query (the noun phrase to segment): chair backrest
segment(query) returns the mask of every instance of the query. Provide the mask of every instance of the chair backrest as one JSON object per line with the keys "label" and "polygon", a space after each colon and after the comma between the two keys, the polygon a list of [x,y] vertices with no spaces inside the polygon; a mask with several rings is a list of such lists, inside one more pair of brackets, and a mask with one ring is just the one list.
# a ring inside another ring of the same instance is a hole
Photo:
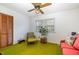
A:
{"label": "chair backrest", "polygon": [[27,39],[29,38],[33,38],[31,37],[35,38],[34,32],[28,32],[27,35]]}
{"label": "chair backrest", "polygon": [[76,37],[75,41],[74,42],[73,47],[79,50],[79,33]]}

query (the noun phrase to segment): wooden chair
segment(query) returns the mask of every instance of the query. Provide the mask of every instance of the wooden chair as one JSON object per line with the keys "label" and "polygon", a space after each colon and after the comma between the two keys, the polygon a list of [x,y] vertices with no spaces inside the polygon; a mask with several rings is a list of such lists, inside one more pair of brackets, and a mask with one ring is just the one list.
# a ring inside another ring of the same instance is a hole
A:
{"label": "wooden chair", "polygon": [[26,39],[27,44],[31,43],[35,43],[37,40],[35,34],[34,36],[34,32],[28,32],[27,35],[27,41]]}

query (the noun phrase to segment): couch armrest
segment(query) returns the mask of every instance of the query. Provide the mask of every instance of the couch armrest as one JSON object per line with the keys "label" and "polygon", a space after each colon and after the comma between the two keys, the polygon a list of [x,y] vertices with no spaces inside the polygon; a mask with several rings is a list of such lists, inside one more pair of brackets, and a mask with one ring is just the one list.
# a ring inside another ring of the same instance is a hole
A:
{"label": "couch armrest", "polygon": [[61,42],[60,44],[61,48],[68,48],[73,49],[73,47],[69,45],[65,42]]}

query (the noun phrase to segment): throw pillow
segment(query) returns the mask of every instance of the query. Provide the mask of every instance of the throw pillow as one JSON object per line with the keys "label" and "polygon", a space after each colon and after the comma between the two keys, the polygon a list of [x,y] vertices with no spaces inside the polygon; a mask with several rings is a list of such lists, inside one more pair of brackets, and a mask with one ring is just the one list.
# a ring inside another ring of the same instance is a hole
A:
{"label": "throw pillow", "polygon": [[73,46],[73,40],[70,39],[70,37],[67,37],[65,41],[66,41],[67,44],[71,46],[72,44]]}

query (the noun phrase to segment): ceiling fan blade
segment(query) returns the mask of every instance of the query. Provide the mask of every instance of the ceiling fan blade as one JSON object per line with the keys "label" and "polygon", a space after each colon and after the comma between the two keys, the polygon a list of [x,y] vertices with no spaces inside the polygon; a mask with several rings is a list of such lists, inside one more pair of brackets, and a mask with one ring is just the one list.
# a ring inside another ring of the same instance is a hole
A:
{"label": "ceiling fan blade", "polygon": [[30,12],[36,9],[32,9],[27,11]]}
{"label": "ceiling fan blade", "polygon": [[41,5],[41,3],[31,3],[35,6]]}
{"label": "ceiling fan blade", "polygon": [[44,3],[46,4],[41,4],[40,7],[41,8],[51,5],[53,3]]}
{"label": "ceiling fan blade", "polygon": [[41,9],[39,10],[41,14],[45,14],[44,13]]}

